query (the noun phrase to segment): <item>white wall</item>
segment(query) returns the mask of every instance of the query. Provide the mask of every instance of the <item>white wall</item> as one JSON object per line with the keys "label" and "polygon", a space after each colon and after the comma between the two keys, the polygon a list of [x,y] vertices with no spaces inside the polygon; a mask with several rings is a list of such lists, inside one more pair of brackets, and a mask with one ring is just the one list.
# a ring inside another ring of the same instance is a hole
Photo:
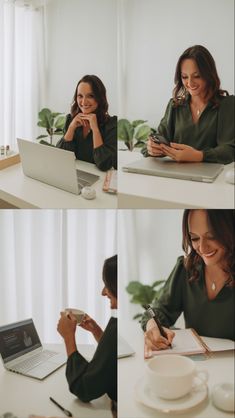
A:
{"label": "white wall", "polygon": [[125,92],[122,96],[119,107],[119,116],[134,119],[144,118],[148,120],[151,126],[156,127],[164,113],[168,101],[171,96],[174,85],[174,75],[176,63],[180,55],[186,48],[195,44],[202,44],[211,52],[216,62],[219,75],[221,79],[222,88],[228,90],[230,94],[234,94],[234,0],[228,0],[124,0],[118,0],[123,3],[120,12],[123,16],[122,23],[122,36],[125,38],[120,40],[120,45],[124,45],[124,50],[120,54],[122,60],[118,63],[124,68],[121,90]]}
{"label": "white wall", "polygon": [[136,280],[146,284],[151,284],[157,280],[166,280],[175,265],[177,257],[183,254],[182,245],[182,220],[183,210],[162,210],[118,210],[118,241],[119,263],[119,305],[120,309],[119,313],[120,317],[127,318],[132,318],[134,314],[141,311],[141,307],[133,305],[129,301],[129,296],[125,289],[130,281]]}
{"label": "white wall", "polygon": [[110,115],[117,114],[117,19],[116,0],[49,0],[46,10],[46,24],[47,54],[48,65],[47,76],[47,106],[54,110],[68,113],[77,82],[80,78],[86,74],[94,74],[100,77],[106,88]]}

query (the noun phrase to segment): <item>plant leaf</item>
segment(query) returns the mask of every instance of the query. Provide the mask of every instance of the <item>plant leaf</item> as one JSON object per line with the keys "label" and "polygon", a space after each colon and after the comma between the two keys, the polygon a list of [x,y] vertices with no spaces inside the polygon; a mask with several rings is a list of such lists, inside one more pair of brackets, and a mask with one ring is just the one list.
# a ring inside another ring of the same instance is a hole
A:
{"label": "plant leaf", "polygon": [[147,125],[144,125],[140,126],[135,135],[136,140],[139,141],[147,141],[145,140],[149,137],[148,136],[151,132],[151,128]]}
{"label": "plant leaf", "polygon": [[65,116],[61,116],[57,118],[54,125],[56,127],[54,128],[61,129],[61,131],[64,127],[65,123],[65,118],[66,120]]}
{"label": "plant leaf", "polygon": [[131,281],[126,288],[126,290],[129,294],[133,294],[139,291],[139,289],[140,291],[143,285],[140,282],[136,281]]}
{"label": "plant leaf", "polygon": [[134,132],[134,128],[131,124],[127,119],[122,119],[118,120],[118,139],[121,140],[130,142],[133,138]]}
{"label": "plant leaf", "polygon": [[36,139],[47,138],[49,136],[47,135],[41,135],[36,138]]}
{"label": "plant leaf", "polygon": [[146,120],[135,120],[132,122],[132,126],[135,128],[139,125],[144,123],[148,121]]}

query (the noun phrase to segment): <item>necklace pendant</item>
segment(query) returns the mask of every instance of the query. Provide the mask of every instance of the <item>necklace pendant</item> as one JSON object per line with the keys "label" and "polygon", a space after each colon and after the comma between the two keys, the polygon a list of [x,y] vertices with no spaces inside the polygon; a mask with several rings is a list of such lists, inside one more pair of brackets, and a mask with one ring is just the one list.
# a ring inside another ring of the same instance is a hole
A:
{"label": "necklace pendant", "polygon": [[211,286],[211,288],[214,292],[216,290],[216,286],[214,282],[213,282]]}
{"label": "necklace pendant", "polygon": [[199,117],[201,112],[200,111],[198,108],[197,113],[198,118]]}

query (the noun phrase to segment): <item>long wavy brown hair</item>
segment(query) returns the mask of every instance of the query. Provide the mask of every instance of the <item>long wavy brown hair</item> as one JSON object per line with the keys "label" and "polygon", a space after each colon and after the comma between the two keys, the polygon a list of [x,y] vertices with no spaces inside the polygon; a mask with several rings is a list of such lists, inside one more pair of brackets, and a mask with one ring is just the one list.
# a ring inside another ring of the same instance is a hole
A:
{"label": "long wavy brown hair", "polygon": [[95,112],[97,117],[98,124],[101,125],[105,122],[109,115],[108,114],[108,103],[106,95],[106,89],[102,81],[95,75],[86,75],[80,79],[77,84],[74,94],[70,112],[72,117],[72,118],[77,115],[81,111],[78,105],[77,100],[77,89],[80,83],[83,82],[88,83],[90,86],[94,95],[94,97],[98,104],[97,108]]}
{"label": "long wavy brown hair", "polygon": [[[226,210],[218,209],[217,210],[211,209],[206,210],[208,223],[215,238],[222,246],[225,250],[224,270],[228,275],[227,285],[234,288],[235,269],[234,246],[234,229],[235,211],[231,209],[224,209]],[[190,235],[189,234],[189,215],[192,210],[186,209],[183,215],[182,229],[183,235],[182,246],[185,253],[185,258],[184,262],[186,270],[189,274],[189,281],[197,280],[199,276],[199,268],[204,265],[202,258],[197,253],[193,247]]]}
{"label": "long wavy brown hair", "polygon": [[219,96],[229,95],[228,91],[220,89],[220,80],[217,72],[216,65],[214,59],[208,50],[203,46],[199,45],[195,45],[185,50],[179,58],[176,67],[174,80],[175,84],[175,87],[173,91],[173,101],[176,106],[185,103],[189,95],[184,86],[182,80],[181,71],[181,67],[183,60],[188,59],[193,59],[196,63],[198,67],[200,75],[206,83],[206,97],[213,103],[216,108],[219,104]]}

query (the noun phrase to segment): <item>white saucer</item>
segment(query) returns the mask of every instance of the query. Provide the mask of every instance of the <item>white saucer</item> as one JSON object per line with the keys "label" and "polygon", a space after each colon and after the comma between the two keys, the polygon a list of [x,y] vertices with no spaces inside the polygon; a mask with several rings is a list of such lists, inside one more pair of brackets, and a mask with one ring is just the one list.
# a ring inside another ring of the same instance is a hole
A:
{"label": "white saucer", "polygon": [[175,400],[166,400],[161,398],[157,398],[153,394],[143,378],[136,383],[135,388],[135,397],[137,401],[142,403],[146,406],[153,408],[160,412],[165,413],[182,413],[190,410],[201,403],[207,398],[208,394],[208,389],[206,384],[202,386],[198,389],[190,392],[190,393],[183,397]]}

